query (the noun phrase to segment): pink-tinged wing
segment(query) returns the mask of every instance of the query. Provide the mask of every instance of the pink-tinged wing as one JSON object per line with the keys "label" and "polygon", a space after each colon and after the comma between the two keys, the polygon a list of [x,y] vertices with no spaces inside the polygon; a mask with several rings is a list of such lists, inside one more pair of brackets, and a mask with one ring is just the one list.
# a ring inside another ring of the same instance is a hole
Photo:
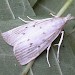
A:
{"label": "pink-tinged wing", "polygon": [[[39,39],[39,44],[38,44],[38,41],[36,41],[36,38],[33,43],[30,43],[31,41],[30,42],[27,42],[25,43],[25,41],[21,41],[16,43],[16,44],[15,43],[14,50],[13,51],[14,51],[14,54],[16,57],[19,63],[20,62],[21,65],[24,65],[28,63],[32,60],[34,59],[42,53],[49,45],[51,45],[52,42],[57,38],[58,35],[60,34],[60,30],[58,30],[49,35],[49,36],[47,36],[47,38],[41,38],[41,39]],[[43,40],[40,42],[40,40]],[[36,41],[36,42],[35,41]]]}
{"label": "pink-tinged wing", "polygon": [[23,34],[26,30],[27,25],[23,25],[21,26],[20,26],[10,30],[3,33],[2,34],[3,39],[9,44],[9,45],[14,46],[14,44],[23,36],[22,32]]}
{"label": "pink-tinged wing", "polygon": [[50,44],[51,46],[51,44],[59,34],[60,34],[61,30],[62,27],[61,27],[64,23],[61,18],[56,18],[52,19],[45,19],[38,21],[36,20],[29,23],[27,25],[28,28],[24,27],[26,28],[24,29],[23,25],[22,28],[18,28],[10,30],[2,34],[3,37],[7,43],[15,47],[14,48],[13,50],[15,55],[17,59],[20,63],[21,64],[23,65],[26,64],[37,57],[37,55],[38,57],[40,53],[41,55],[42,51],[44,51]]}
{"label": "pink-tinged wing", "polygon": [[[25,47],[24,45],[18,44],[14,46],[14,50],[12,51],[14,51],[14,55],[15,55],[18,61],[21,65],[24,65],[28,63],[32,60],[39,56],[50,44],[51,46],[51,42],[45,42],[39,45],[35,45],[30,47]],[[21,47],[21,48],[20,49],[20,47]]]}
{"label": "pink-tinged wing", "polygon": [[9,45],[14,46],[15,43],[23,37],[26,32],[27,34],[27,31],[25,31],[32,27],[34,27],[36,24],[39,25],[37,24],[50,19],[52,18],[48,18],[49,19],[36,20],[30,22],[30,23],[17,27],[3,33],[2,34],[3,39],[9,44]]}

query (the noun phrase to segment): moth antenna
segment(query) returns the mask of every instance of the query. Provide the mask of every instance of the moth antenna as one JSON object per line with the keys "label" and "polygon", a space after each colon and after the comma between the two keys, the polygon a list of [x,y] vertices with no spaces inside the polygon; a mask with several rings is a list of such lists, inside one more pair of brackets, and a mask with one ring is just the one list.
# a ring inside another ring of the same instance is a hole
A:
{"label": "moth antenna", "polygon": [[17,18],[26,23],[28,23],[31,21],[26,21],[20,17]]}

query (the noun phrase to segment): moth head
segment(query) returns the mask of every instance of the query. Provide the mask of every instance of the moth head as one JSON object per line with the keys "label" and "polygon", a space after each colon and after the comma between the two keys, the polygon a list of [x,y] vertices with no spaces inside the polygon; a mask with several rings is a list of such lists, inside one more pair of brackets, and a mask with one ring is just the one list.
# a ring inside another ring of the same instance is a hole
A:
{"label": "moth head", "polygon": [[65,18],[65,22],[66,21],[70,20],[75,19],[75,17],[73,16],[70,15],[72,14],[68,14]]}

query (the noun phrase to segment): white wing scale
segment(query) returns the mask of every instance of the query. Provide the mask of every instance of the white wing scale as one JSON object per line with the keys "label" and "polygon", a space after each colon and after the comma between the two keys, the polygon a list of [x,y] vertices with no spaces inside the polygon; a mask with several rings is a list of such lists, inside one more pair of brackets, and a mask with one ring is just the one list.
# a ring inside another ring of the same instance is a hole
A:
{"label": "white wing scale", "polygon": [[49,18],[51,19],[47,18],[49,19],[37,20],[35,20],[31,22],[26,25],[23,25],[15,28],[6,32],[2,33],[2,35],[5,41],[10,45],[14,46],[14,49],[13,50],[15,55],[17,59],[20,63],[22,65],[26,64],[37,57],[38,56],[50,45],[51,45],[51,44],[57,37],[60,33],[62,28],[65,23],[63,19],[61,18],[51,18],[53,19]]}
{"label": "white wing scale", "polygon": [[[38,56],[50,45],[51,45],[52,42],[56,39],[60,32],[61,31],[57,31],[51,35],[50,34],[50,38],[49,36],[48,38],[43,40],[42,38],[42,42],[39,44],[38,45],[35,41],[34,43],[35,44],[30,47],[25,46],[21,45],[21,46],[23,49],[20,48],[20,43],[16,44],[14,47],[14,53],[17,59],[20,63],[22,65],[24,65],[28,63],[32,60],[36,58]],[[30,46],[30,45],[31,44],[27,45]],[[55,35],[54,36],[54,34],[55,34]],[[25,43],[25,42],[24,41],[24,43]],[[27,47],[27,48],[26,49],[26,47]],[[17,48],[18,48],[18,49],[17,50]]]}
{"label": "white wing scale", "polygon": [[29,22],[31,23],[25,24],[23,25],[12,29],[6,32],[2,33],[2,36],[7,43],[12,46],[14,46],[15,42],[16,42],[21,39],[21,37],[25,36],[22,34],[26,33],[26,29],[27,30],[35,25],[44,21],[52,19],[53,18],[47,18],[49,19],[36,20]]}

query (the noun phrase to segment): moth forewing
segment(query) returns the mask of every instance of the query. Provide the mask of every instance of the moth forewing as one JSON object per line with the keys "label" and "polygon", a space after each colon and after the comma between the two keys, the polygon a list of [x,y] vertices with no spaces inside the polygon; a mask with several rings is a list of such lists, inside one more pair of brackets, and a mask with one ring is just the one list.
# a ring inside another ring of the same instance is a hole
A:
{"label": "moth forewing", "polygon": [[[17,59],[20,63],[22,65],[26,64],[37,57],[38,56],[50,45],[52,44],[52,43],[57,37],[61,32],[63,27],[64,27],[64,25],[67,21],[68,20],[72,19],[71,15],[68,15],[68,16],[61,18],[62,17],[57,17],[44,19],[38,20],[34,20],[29,23],[25,25],[20,26],[6,32],[2,33],[2,35],[5,41],[10,45],[14,46],[14,49],[13,50],[15,55]],[[48,62],[48,57],[47,60]]]}
{"label": "moth forewing", "polygon": [[[25,41],[20,41],[20,42],[16,43],[16,45],[14,46],[14,53],[17,59],[20,62],[21,65],[24,65],[30,62],[32,60],[35,59],[36,57],[39,56],[48,46],[51,45],[51,43],[54,41],[54,39],[56,39],[60,32],[60,31],[57,30],[57,31],[52,34],[50,36],[47,36],[47,38],[43,38],[43,39],[41,39],[42,41],[39,41],[39,44],[38,43],[36,43],[36,41],[33,42],[32,44],[31,43],[32,41],[31,40],[29,44],[26,44]],[[54,35],[54,34],[56,34]],[[38,37],[40,39],[40,38]],[[31,44],[31,45],[30,44]]]}
{"label": "moth forewing", "polygon": [[21,36],[22,38],[24,33],[25,35],[26,31],[27,30],[32,27],[35,27],[35,25],[46,20],[49,20],[53,18],[46,18],[48,19],[37,20],[31,21],[28,23],[20,26],[12,29],[3,33],[2,32],[2,36],[7,43],[12,46],[14,46],[14,45],[17,41],[21,39]]}

